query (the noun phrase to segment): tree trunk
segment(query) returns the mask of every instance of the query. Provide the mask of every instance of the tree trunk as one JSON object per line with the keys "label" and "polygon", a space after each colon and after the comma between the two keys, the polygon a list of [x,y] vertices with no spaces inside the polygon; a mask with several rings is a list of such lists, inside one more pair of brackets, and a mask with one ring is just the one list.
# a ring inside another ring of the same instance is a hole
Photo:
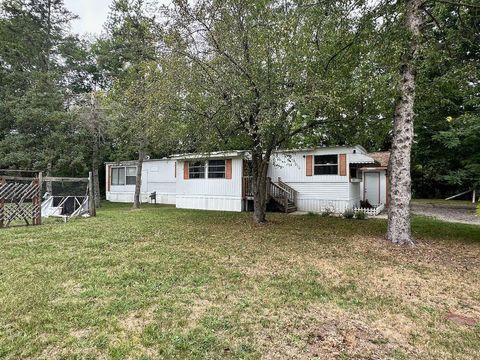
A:
{"label": "tree trunk", "polygon": [[267,190],[267,184],[268,160],[261,154],[252,154],[252,176],[253,184],[254,206],[254,212],[253,219],[255,223],[261,224],[266,222],[266,209],[268,197]]}
{"label": "tree trunk", "polygon": [[95,208],[100,208],[101,204],[100,189],[99,178],[99,174],[98,167],[93,169],[93,177],[94,195]]}
{"label": "tree trunk", "polygon": [[97,134],[93,135],[95,136],[93,147],[92,156],[92,166],[93,184],[93,188],[95,207],[98,208],[100,207],[100,194],[99,175],[99,171],[98,169],[100,164],[99,157],[99,142]]}
{"label": "tree trunk", "polygon": [[[53,196],[53,188],[52,183],[51,181],[47,181],[46,184],[46,189],[47,193],[51,196]],[[52,163],[50,160],[47,164],[47,171],[46,173],[47,177],[51,177],[52,175]]]}
{"label": "tree trunk", "polygon": [[394,116],[393,139],[389,166],[390,170],[389,183],[389,204],[387,238],[391,242],[399,244],[412,244],[410,218],[411,184],[411,175],[410,170],[414,123],[415,76],[416,70],[415,63],[417,56],[421,22],[419,7],[421,2],[417,0],[411,0],[406,3],[405,26],[410,35],[406,49],[402,59],[401,76],[399,87],[400,96],[397,102]]}
{"label": "tree trunk", "polygon": [[140,204],[141,186],[141,180],[143,163],[145,155],[144,151],[139,151],[139,154],[137,166],[136,180],[134,197],[133,208],[134,209],[138,209],[140,208]]}

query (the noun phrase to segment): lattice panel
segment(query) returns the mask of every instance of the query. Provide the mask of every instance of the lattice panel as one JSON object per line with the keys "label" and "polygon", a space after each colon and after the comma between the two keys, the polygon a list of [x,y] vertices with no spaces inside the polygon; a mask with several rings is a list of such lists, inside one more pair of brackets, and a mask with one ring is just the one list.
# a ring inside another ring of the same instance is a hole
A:
{"label": "lattice panel", "polygon": [[34,220],[40,216],[41,208],[39,204],[35,205],[32,203],[26,203],[20,204],[10,203],[4,205],[3,209],[5,225],[7,226],[10,223],[17,220],[25,221],[26,219],[29,224],[33,222],[33,218]]}
{"label": "lattice panel", "polygon": [[40,188],[38,179],[34,179],[31,183],[16,183],[14,182],[8,183],[4,180],[0,178],[0,227],[8,226],[15,221],[24,221],[27,225],[31,224],[36,225],[40,224],[41,214]]}

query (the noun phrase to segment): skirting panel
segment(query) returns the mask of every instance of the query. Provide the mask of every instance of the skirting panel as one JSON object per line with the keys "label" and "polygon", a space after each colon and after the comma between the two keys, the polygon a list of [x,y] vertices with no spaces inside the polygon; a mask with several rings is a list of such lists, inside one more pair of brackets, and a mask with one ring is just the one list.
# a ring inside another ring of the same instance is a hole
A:
{"label": "skirting panel", "polygon": [[209,196],[178,195],[176,197],[176,208],[195,209],[209,210],[228,211],[233,211],[238,212],[242,211],[242,201],[241,197],[231,197]]}
{"label": "skirting panel", "polygon": [[[134,196],[134,192],[109,192],[106,196],[107,201],[116,202],[133,203]],[[156,195],[157,201],[156,199],[157,204],[170,204],[174,205],[176,201],[176,194],[167,194],[157,193]],[[150,193],[141,193],[141,203],[149,203],[150,199],[149,197]]]}
{"label": "skirting panel", "polygon": [[315,199],[297,199],[297,207],[299,211],[318,212],[323,212],[327,210],[337,213],[343,213],[347,209],[352,209],[358,204],[358,200],[337,200]]}

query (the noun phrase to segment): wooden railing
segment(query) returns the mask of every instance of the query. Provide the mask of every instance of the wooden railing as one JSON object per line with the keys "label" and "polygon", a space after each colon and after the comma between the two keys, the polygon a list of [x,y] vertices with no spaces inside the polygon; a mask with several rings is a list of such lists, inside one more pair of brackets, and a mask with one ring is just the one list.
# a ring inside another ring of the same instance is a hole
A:
{"label": "wooden railing", "polygon": [[[267,192],[268,196],[272,197],[283,206],[286,212],[288,212],[288,208],[290,203],[296,204],[297,198],[297,191],[282,181],[278,177],[278,183],[274,183],[269,177],[267,180]],[[251,176],[243,176],[243,197],[253,197],[253,180]]]}
{"label": "wooden railing", "polygon": [[281,178],[278,178],[278,185],[285,190],[288,194],[288,196],[289,200],[296,204],[297,200],[297,191],[285,183],[281,181]]}
{"label": "wooden railing", "polygon": [[243,196],[246,197],[253,197],[253,178],[250,176],[244,176],[243,179],[243,183],[242,187],[243,191]]}

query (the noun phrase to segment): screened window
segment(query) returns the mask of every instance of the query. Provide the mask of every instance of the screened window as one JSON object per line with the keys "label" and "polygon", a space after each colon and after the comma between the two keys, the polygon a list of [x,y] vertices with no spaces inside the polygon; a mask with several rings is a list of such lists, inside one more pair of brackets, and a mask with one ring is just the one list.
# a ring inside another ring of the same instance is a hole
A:
{"label": "screened window", "polygon": [[123,167],[113,167],[112,170],[111,185],[125,185],[125,168]]}
{"label": "screened window", "polygon": [[205,178],[205,163],[203,162],[189,162],[189,178],[192,179],[201,178]]}
{"label": "screened window", "polygon": [[316,155],[314,158],[314,175],[338,175],[338,155]]}
{"label": "screened window", "polygon": [[208,163],[208,178],[225,178],[225,160],[209,160]]}
{"label": "screened window", "polygon": [[126,185],[135,185],[136,183],[136,167],[126,167]]}

